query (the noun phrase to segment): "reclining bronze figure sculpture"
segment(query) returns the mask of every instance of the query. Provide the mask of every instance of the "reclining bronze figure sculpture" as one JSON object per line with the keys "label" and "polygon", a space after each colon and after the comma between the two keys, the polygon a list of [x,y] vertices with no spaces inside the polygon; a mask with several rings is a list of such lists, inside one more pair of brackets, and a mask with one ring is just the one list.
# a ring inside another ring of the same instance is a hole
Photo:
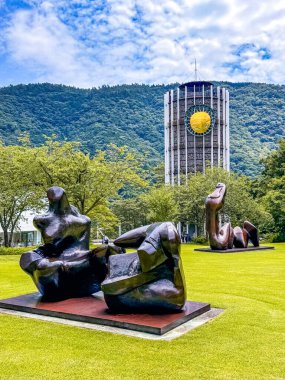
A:
{"label": "reclining bronze figure sculpture", "polygon": [[[32,277],[35,284],[45,299],[52,300],[89,295],[98,291],[102,288],[107,305],[114,311],[147,310],[162,312],[182,309],[186,299],[183,270],[180,258],[180,236],[172,223],[157,223],[130,231],[115,240],[115,245],[103,245],[93,250],[89,250],[90,220],[87,216],[81,215],[75,207],[69,204],[67,197],[63,189],[59,187],[52,187],[47,192],[49,203],[48,213],[34,217],[34,224],[41,232],[44,245],[32,251],[27,252],[22,255],[20,261],[21,268]],[[124,248],[136,248],[137,252],[126,254],[121,253]]]}
{"label": "reclining bronze figure sculpture", "polygon": [[206,228],[208,235],[211,249],[216,250],[224,250],[233,248],[233,246],[237,248],[247,248],[249,240],[255,247],[259,247],[259,240],[257,228],[248,221],[244,221],[243,228],[238,227],[232,228],[231,224],[227,223],[221,227],[219,221],[218,211],[223,207],[226,195],[226,185],[222,183],[218,183],[214,192],[207,196],[205,203],[206,207]]}

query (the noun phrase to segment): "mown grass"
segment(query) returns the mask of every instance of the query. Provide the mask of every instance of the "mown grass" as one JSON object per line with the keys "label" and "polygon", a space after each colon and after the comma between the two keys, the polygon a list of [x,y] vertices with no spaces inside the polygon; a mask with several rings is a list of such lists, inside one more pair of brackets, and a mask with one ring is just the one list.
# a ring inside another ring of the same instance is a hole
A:
{"label": "mown grass", "polygon": [[[233,254],[214,254],[193,251],[194,245],[183,246],[183,260],[189,300],[210,302],[214,307],[225,308],[225,312],[211,322],[173,341],[152,341],[61,325],[54,323],[5,315],[0,315],[0,379],[96,379],[100,380],[127,379],[230,379],[239,380],[256,379],[260,380],[285,379],[285,244],[275,244],[276,251],[262,251]],[[21,271],[18,265],[19,256],[0,256],[0,297],[3,298],[34,291],[35,288],[26,274]]]}

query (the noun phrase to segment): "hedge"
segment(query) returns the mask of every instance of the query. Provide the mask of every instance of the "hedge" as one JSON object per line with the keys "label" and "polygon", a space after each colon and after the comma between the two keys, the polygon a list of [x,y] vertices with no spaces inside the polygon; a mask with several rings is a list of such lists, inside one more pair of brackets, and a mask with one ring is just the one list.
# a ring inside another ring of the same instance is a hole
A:
{"label": "hedge", "polygon": [[22,247],[7,247],[1,246],[0,249],[0,255],[19,255],[23,253],[36,248],[36,246]]}

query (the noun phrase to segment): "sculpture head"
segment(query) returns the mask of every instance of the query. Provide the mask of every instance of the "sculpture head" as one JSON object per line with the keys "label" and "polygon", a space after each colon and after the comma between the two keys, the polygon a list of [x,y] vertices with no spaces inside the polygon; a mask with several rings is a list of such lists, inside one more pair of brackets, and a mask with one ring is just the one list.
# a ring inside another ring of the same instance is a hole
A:
{"label": "sculpture head", "polygon": [[49,201],[49,210],[54,212],[54,214],[62,215],[71,211],[70,205],[68,201],[67,197],[63,188],[55,186],[53,186],[47,190],[47,197]]}
{"label": "sculpture head", "polygon": [[47,193],[47,197],[49,201],[49,208],[46,214],[35,216],[33,222],[36,228],[40,231],[45,244],[55,244],[67,238],[74,241],[82,239],[86,233],[89,236],[91,220],[86,216],[80,214],[76,207],[70,205],[64,190],[60,187],[55,186],[48,189]]}
{"label": "sculpture head", "polygon": [[218,183],[215,188],[214,192],[207,196],[205,203],[206,204],[206,208],[210,209],[213,211],[217,211],[221,209],[224,204],[226,193],[226,185],[223,183]]}

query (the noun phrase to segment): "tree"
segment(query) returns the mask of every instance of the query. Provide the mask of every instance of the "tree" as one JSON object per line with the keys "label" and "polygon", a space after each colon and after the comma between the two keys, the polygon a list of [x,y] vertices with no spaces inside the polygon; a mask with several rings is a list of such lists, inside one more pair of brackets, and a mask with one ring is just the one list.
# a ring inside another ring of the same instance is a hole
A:
{"label": "tree", "polygon": [[159,187],[152,187],[147,190],[149,191],[134,198],[117,200],[112,206],[112,209],[120,222],[122,232],[125,232],[143,225],[155,222],[172,221],[177,221],[178,210],[178,206],[174,198],[174,188],[170,186],[163,186]]}
{"label": "tree", "polygon": [[277,232],[276,241],[284,241],[285,237],[285,192],[276,190],[269,190],[261,199],[265,207],[271,214],[274,220],[275,224],[275,231]]}
{"label": "tree", "polygon": [[1,146],[0,147],[0,190],[1,194],[0,199],[0,223],[4,236],[4,246],[11,246],[13,235],[25,211],[38,208],[41,204],[42,192],[42,188],[36,184],[36,179],[37,169],[31,153],[32,149],[26,146]]}
{"label": "tree", "polygon": [[121,222],[123,231],[137,227],[144,224],[162,221],[182,222],[196,225],[198,230],[199,235],[204,234],[205,214],[205,199],[207,195],[213,192],[218,182],[224,182],[227,186],[227,194],[225,204],[221,213],[222,222],[231,221],[233,227],[237,225],[242,226],[245,220],[249,220],[258,227],[261,233],[273,231],[274,223],[271,214],[265,210],[261,202],[254,200],[250,192],[250,186],[251,182],[248,178],[229,173],[222,169],[216,168],[211,169],[207,169],[205,175],[201,173],[192,174],[189,179],[180,186],[173,186],[166,185],[158,187],[152,187],[145,193],[133,199],[123,200],[114,204],[113,209],[118,218]]}
{"label": "tree", "polygon": [[280,139],[278,149],[274,151],[264,159],[263,158],[262,162],[264,165],[264,171],[263,169],[262,175],[263,179],[268,180],[275,178],[279,178],[280,179],[284,177],[285,175],[285,140]]}
{"label": "tree", "polygon": [[272,153],[265,159],[263,161],[264,169],[260,178],[255,186],[255,195],[259,202],[262,202],[266,210],[272,214],[275,224],[276,230],[276,234],[275,240],[280,241],[285,241],[285,140],[280,140],[278,149]]}
{"label": "tree", "polygon": [[74,204],[82,214],[88,215],[92,220],[98,223],[104,228],[109,228],[111,223],[113,230],[117,221],[116,217],[109,208],[109,202],[125,196],[125,192],[132,192],[132,188],[144,188],[147,183],[143,178],[144,172],[142,168],[143,162],[139,162],[136,156],[124,147],[119,148],[114,145],[110,145],[106,152],[98,151],[93,158],[79,150],[80,144],[73,142],[61,142],[57,141],[53,138],[48,138],[45,145],[38,148],[34,148],[34,160],[39,169],[39,181],[44,189],[54,185],[61,186],[66,190],[70,203]]}
{"label": "tree", "polygon": [[146,220],[150,223],[157,222],[170,221],[177,222],[178,212],[178,206],[175,200],[174,195],[174,188],[170,186],[164,186],[153,188],[147,193],[142,195],[141,198],[145,206]]}
{"label": "tree", "polygon": [[101,235],[106,235],[110,237],[118,236],[119,225],[119,221],[117,217],[114,213],[109,204],[107,200],[105,205],[98,205],[94,210],[92,214],[91,234],[91,238],[95,239],[103,236]]}
{"label": "tree", "polygon": [[123,232],[151,223],[158,222],[173,221],[173,222],[177,221],[178,207],[174,197],[174,188],[170,186],[163,186],[159,187],[152,187],[147,190],[149,191],[136,197],[128,199],[121,199],[113,203],[112,208],[120,223],[122,232]]}
{"label": "tree", "polygon": [[146,216],[145,204],[139,196],[135,198],[125,199],[120,199],[115,202],[111,205],[112,210],[116,216],[121,227],[121,232],[123,233],[135,228],[139,227],[148,223]]}

